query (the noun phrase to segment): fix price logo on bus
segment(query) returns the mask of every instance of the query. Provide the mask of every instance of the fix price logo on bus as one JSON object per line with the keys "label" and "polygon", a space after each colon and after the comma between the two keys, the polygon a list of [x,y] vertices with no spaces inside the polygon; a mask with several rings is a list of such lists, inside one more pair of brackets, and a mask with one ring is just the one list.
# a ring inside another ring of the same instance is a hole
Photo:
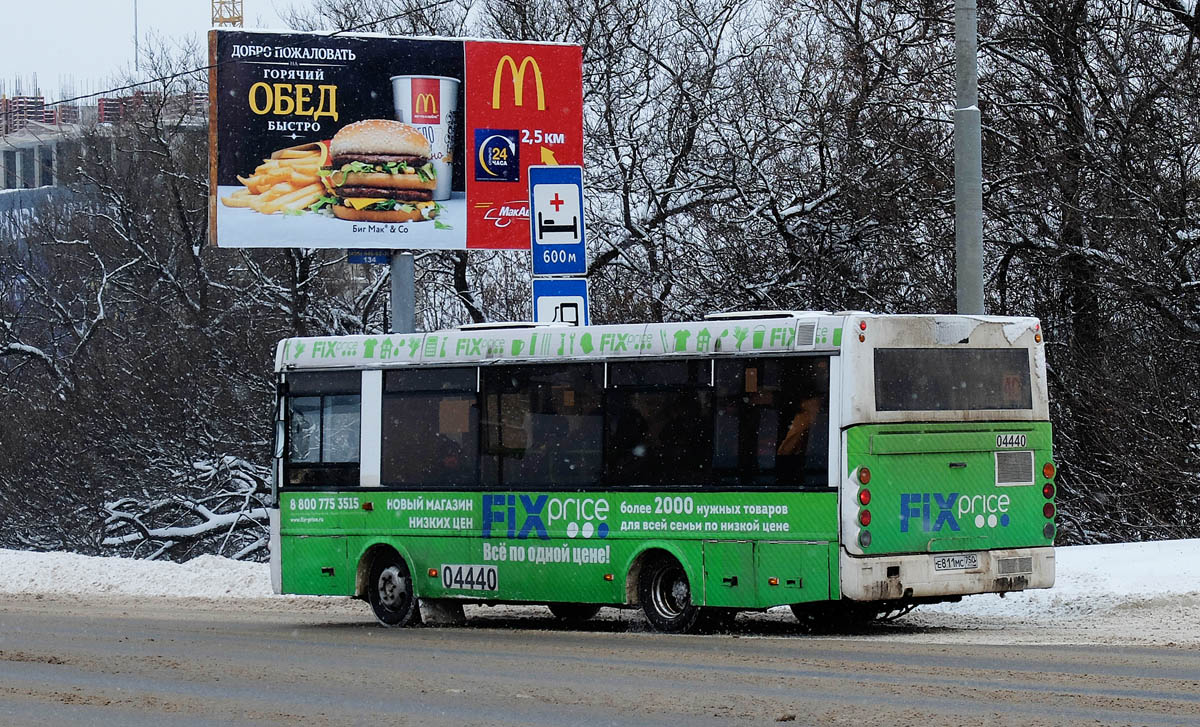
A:
{"label": "fix price logo on bus", "polygon": [[606,538],[611,530],[607,522],[610,506],[606,499],[583,497],[551,497],[545,494],[534,495],[516,494],[484,494],[483,499],[483,515],[482,538],[502,537],[512,539],[526,539],[532,537],[544,540],[550,540],[549,530],[554,529],[556,524],[566,521],[565,529],[568,537]]}
{"label": "fix price logo on bus", "polygon": [[926,533],[939,532],[946,526],[951,531],[960,531],[960,519],[964,519],[978,528],[1008,527],[1010,523],[1009,508],[1012,499],[1006,494],[962,496],[955,492],[945,495],[938,493],[902,493],[900,497],[900,533],[908,532],[916,524]]}

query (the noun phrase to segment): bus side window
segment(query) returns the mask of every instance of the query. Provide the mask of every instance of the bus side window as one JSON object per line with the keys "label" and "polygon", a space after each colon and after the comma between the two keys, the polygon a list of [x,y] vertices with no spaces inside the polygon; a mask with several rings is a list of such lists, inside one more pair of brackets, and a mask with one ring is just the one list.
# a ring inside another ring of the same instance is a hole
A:
{"label": "bus side window", "polygon": [[601,470],[603,419],[601,411],[603,368],[601,364],[537,364],[525,366],[487,367],[481,373],[484,405],[482,475],[484,484],[491,486],[521,486],[566,487],[596,484]]}
{"label": "bus side window", "polygon": [[607,394],[605,464],[607,481],[618,486],[703,486],[709,484],[711,477],[711,450],[713,438],[711,371],[709,361],[697,359],[680,361],[618,362],[609,365],[609,390]]}
{"label": "bus side window", "polygon": [[287,416],[287,441],[284,485],[323,487],[358,486],[359,480],[361,373],[353,372],[294,373],[288,375]]}
{"label": "bus side window", "polygon": [[320,461],[321,447],[321,396],[289,397],[289,413],[288,460],[293,463],[312,463]]}
{"label": "bus side window", "polygon": [[797,488],[801,487],[822,488],[827,483],[829,395],[828,360],[822,357],[779,357],[717,361],[715,374],[716,390],[714,449],[714,469],[719,483],[728,486]]}
{"label": "bus side window", "polygon": [[381,481],[384,486],[431,487],[443,486],[474,487],[478,481],[478,447],[479,415],[476,368],[451,368],[403,370],[385,372],[382,408]]}

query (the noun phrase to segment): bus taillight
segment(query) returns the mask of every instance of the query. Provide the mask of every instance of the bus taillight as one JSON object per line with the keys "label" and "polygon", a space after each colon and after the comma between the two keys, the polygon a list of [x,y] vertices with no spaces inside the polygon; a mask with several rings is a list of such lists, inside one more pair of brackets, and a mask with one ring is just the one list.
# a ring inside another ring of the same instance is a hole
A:
{"label": "bus taillight", "polygon": [[1044,486],[1042,491],[1045,498],[1049,499],[1054,497],[1055,491],[1054,485],[1048,482]]}
{"label": "bus taillight", "polygon": [[871,498],[871,493],[869,489],[863,489],[859,492],[858,497],[859,501],[862,506],[866,506],[870,504]]}
{"label": "bus taillight", "polygon": [[1046,518],[1053,518],[1055,514],[1055,507],[1053,503],[1048,502],[1043,505],[1043,513]]}
{"label": "bus taillight", "polygon": [[1051,461],[1044,464],[1042,472],[1044,477],[1048,479],[1052,479],[1056,475],[1056,470],[1054,465]]}
{"label": "bus taillight", "polygon": [[870,532],[866,530],[862,530],[859,534],[858,540],[861,547],[866,548],[870,546],[872,541],[872,537]]}
{"label": "bus taillight", "polygon": [[858,480],[862,485],[866,485],[870,483],[871,478],[871,474],[870,470],[866,467],[860,467],[858,474]]}
{"label": "bus taillight", "polygon": [[861,511],[858,518],[860,523],[863,527],[869,526],[871,522],[871,512],[865,509]]}

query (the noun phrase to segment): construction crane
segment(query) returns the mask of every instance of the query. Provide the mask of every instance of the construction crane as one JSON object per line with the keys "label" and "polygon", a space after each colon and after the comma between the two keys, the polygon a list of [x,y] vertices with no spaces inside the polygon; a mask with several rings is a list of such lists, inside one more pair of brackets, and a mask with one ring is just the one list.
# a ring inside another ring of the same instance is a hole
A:
{"label": "construction crane", "polygon": [[243,0],[211,0],[212,14],[212,25],[216,27],[243,27]]}

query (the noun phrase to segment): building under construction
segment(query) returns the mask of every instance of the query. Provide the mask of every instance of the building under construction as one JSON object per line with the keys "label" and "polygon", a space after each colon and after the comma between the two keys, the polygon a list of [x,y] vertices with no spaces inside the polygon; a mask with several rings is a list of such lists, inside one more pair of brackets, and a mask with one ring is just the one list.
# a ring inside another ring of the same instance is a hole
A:
{"label": "building under construction", "polygon": [[101,139],[110,135],[116,126],[132,118],[149,106],[191,126],[202,129],[206,124],[208,96],[202,92],[175,95],[165,98],[160,94],[139,91],[129,95],[92,97],[77,103],[47,103],[42,95],[0,96],[0,190],[25,189],[56,186],[62,182],[65,170],[72,169],[81,137],[87,132]]}

